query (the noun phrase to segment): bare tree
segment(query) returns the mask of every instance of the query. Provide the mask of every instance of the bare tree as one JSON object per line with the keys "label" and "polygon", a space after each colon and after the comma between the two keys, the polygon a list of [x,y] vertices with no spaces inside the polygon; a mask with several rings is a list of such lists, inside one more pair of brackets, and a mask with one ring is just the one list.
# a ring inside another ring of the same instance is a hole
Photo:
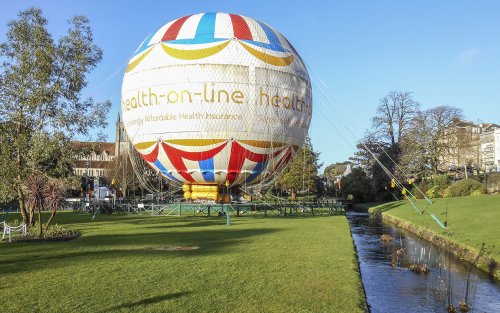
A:
{"label": "bare tree", "polygon": [[392,146],[396,144],[404,137],[413,118],[419,111],[420,104],[412,98],[412,92],[400,91],[393,91],[379,100],[379,106],[377,107],[376,114],[372,119],[372,125],[374,129],[375,136],[388,145]]}
{"label": "bare tree", "polygon": [[107,174],[116,187],[117,186],[122,193],[123,193],[124,198],[127,194],[127,189],[137,187],[133,184],[139,181],[135,173],[131,162],[128,153],[124,153],[114,158],[111,164],[109,172]]}
{"label": "bare tree", "polygon": [[413,166],[421,169],[427,167],[435,174],[441,166],[443,161],[449,154],[451,150],[456,147],[456,141],[451,139],[449,131],[453,131],[453,125],[463,118],[462,110],[458,108],[449,106],[438,106],[419,113],[415,117],[409,130],[407,138],[403,147],[404,155],[403,159],[408,163],[413,162]]}

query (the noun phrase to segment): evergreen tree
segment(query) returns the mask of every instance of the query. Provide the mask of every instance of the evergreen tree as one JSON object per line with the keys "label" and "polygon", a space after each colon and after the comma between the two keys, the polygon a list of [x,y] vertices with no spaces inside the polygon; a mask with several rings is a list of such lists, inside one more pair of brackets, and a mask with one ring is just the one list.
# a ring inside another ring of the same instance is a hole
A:
{"label": "evergreen tree", "polygon": [[314,151],[309,137],[308,137],[304,146],[298,150],[294,158],[287,168],[278,179],[278,185],[283,189],[292,193],[292,199],[296,196],[297,192],[301,192],[308,193],[312,195],[322,191],[323,185],[319,176],[319,169],[321,165],[318,163],[320,153]]}
{"label": "evergreen tree", "polygon": [[373,200],[372,185],[371,179],[369,178],[364,170],[358,167],[357,168],[353,168],[351,173],[342,178],[342,187],[341,191],[344,198],[351,198],[355,202],[365,202]]}

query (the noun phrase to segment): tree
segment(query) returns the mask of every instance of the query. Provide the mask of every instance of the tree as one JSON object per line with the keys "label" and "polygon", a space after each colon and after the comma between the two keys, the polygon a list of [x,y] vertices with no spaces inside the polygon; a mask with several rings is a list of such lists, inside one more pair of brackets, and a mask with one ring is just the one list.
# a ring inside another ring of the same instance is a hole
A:
{"label": "tree", "polygon": [[135,188],[134,183],[139,182],[139,179],[137,178],[128,154],[127,153],[123,153],[113,159],[110,170],[108,173],[109,177],[114,184],[122,193],[125,198],[126,194],[130,187]]}
{"label": "tree", "polygon": [[338,176],[339,176],[343,175],[346,170],[348,165],[352,165],[352,162],[348,161],[343,161],[345,162],[339,162],[328,165],[324,170],[324,176],[327,177],[332,180],[333,179]]}
{"label": "tree", "polygon": [[419,103],[413,99],[411,92],[401,91],[393,91],[379,100],[379,104],[376,110],[375,116],[372,119],[372,127],[373,131],[368,131],[358,144],[357,149],[353,158],[354,163],[362,166],[367,170],[371,168],[375,163],[374,156],[377,157],[383,154],[387,150],[391,150],[394,154],[390,156],[398,163],[400,148],[400,144],[404,139],[408,132],[413,119],[419,112]]}
{"label": "tree", "polygon": [[313,150],[312,143],[308,137],[305,145],[297,151],[297,153],[291,163],[278,179],[278,185],[292,193],[292,198],[295,198],[298,191],[301,191],[313,194],[321,190],[322,183],[319,177],[318,172],[321,165],[319,163],[319,154]]}
{"label": "tree", "polygon": [[381,193],[389,178],[387,171],[403,180],[404,174],[400,171],[401,167],[402,147],[408,136],[413,120],[419,113],[420,104],[412,98],[412,92],[400,91],[393,91],[379,100],[375,115],[372,119],[372,127],[373,131],[368,131],[362,140],[357,144],[358,149],[352,159],[356,164],[362,167],[372,178],[373,187],[377,194]]}
{"label": "tree", "polygon": [[393,91],[379,100],[379,105],[376,110],[376,114],[372,119],[372,127],[374,128],[375,136],[381,142],[386,143],[387,146],[392,146],[398,143],[406,134],[412,119],[419,111],[420,104],[412,98],[412,92],[400,91]]}
{"label": "tree", "polygon": [[45,231],[47,231],[56,213],[63,205],[66,201],[65,196],[65,186],[59,181],[53,181],[47,185],[45,191],[45,197],[44,201],[45,203],[45,207],[51,210],[51,214],[47,222],[45,227]]}
{"label": "tree", "polygon": [[35,175],[30,177],[26,180],[25,185],[28,190],[27,204],[30,210],[29,222],[31,226],[33,223],[33,213],[36,209],[38,215],[39,235],[40,240],[43,234],[43,228],[41,212],[44,206],[45,198],[45,194],[47,186],[47,182],[45,178],[40,175]]}
{"label": "tree", "polygon": [[412,166],[418,169],[424,170],[429,167],[433,174],[437,174],[443,160],[447,158],[451,151],[456,148],[456,142],[450,134],[454,136],[454,124],[463,118],[463,114],[461,109],[449,106],[439,106],[427,110],[416,115],[412,122],[404,148],[405,160],[406,163],[413,162]]}
{"label": "tree", "polygon": [[[92,31],[87,18],[83,16],[75,16],[70,20],[67,34],[59,38],[56,43],[46,28],[47,22],[39,8],[30,8],[19,13],[18,18],[8,23],[7,41],[0,45],[0,57],[3,61],[0,72],[0,122],[2,133],[0,137],[0,200],[9,201],[17,197],[24,222],[28,222],[23,182],[35,173],[44,173],[51,169],[65,167],[58,160],[65,160],[71,151],[69,147],[70,140],[77,135],[89,135],[90,130],[105,126],[110,105],[109,101],[97,102],[90,98],[83,98],[82,93],[87,84],[87,75],[102,60],[102,50],[94,44]],[[48,142],[59,154],[51,155]]]}
{"label": "tree", "polygon": [[371,201],[373,198],[372,188],[372,184],[369,178],[364,170],[358,167],[352,169],[351,173],[345,176],[342,180],[342,193],[344,197],[351,198],[355,202],[362,202]]}
{"label": "tree", "polygon": [[338,185],[336,184],[337,178],[338,178],[344,174],[348,166],[351,165],[352,167],[352,162],[348,161],[343,161],[345,162],[339,162],[332,164],[331,164],[325,168],[323,175],[327,182],[326,188],[327,186],[327,188],[326,192],[331,195],[335,195],[335,191],[338,189]]}
{"label": "tree", "polygon": [[380,141],[380,138],[376,137],[375,133],[367,131],[362,139],[358,142],[356,146],[357,150],[354,152],[354,156],[349,158],[354,165],[362,167],[364,170],[369,172],[372,167],[376,162],[374,156],[378,156],[383,153],[384,149],[387,148],[386,144]]}

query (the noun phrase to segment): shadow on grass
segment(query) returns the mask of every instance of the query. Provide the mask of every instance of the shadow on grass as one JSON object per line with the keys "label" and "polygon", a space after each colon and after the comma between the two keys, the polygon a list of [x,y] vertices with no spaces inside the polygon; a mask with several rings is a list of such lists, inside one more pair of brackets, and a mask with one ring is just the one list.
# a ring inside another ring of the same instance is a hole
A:
{"label": "shadow on grass", "polygon": [[383,212],[389,211],[396,208],[401,206],[405,204],[405,202],[403,201],[397,201],[393,202],[390,202],[379,206],[373,209],[374,213],[379,214]]}
{"label": "shadow on grass", "polygon": [[[124,234],[103,234],[88,236],[60,245],[49,245],[46,250],[33,253],[30,249],[35,244],[17,244],[10,246],[11,252],[3,255],[12,257],[3,258],[0,262],[0,273],[9,274],[33,270],[33,269],[54,268],[67,265],[73,262],[84,264],[91,264],[96,261],[113,260],[120,258],[139,257],[152,258],[156,257],[163,258],[192,257],[223,253],[227,248],[238,245],[250,238],[279,231],[279,229],[266,228],[246,229],[236,229],[223,226],[218,229],[187,231],[173,231]],[[175,246],[198,246],[199,250],[187,251],[171,251],[167,249]]]}
{"label": "shadow on grass", "polygon": [[[150,226],[145,226],[145,228],[186,228],[195,227],[218,226],[224,226],[226,223],[226,218],[216,217],[178,217],[177,220],[174,220],[175,224],[169,223],[168,220],[164,223],[163,220],[157,222]],[[231,221],[234,222],[233,218]]]}
{"label": "shadow on grass", "polygon": [[189,294],[191,292],[182,291],[184,292],[179,292],[162,295],[143,299],[138,301],[131,302],[127,302],[120,305],[115,306],[108,308],[101,312],[106,312],[123,309],[129,309],[133,308],[137,306],[148,305],[158,303],[163,301],[170,300],[184,296]]}

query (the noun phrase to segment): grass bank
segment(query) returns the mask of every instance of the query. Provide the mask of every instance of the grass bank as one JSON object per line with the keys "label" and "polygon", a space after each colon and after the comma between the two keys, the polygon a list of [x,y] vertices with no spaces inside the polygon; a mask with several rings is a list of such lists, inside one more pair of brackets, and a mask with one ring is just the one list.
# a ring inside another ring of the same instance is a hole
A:
{"label": "grass bank", "polygon": [[[472,263],[478,252],[483,242],[487,248],[485,257],[480,260],[478,267],[500,279],[500,271],[499,267],[500,257],[500,195],[483,195],[477,196],[435,199],[433,204],[427,208],[443,222],[446,218],[446,207],[448,211],[448,229],[444,230],[435,222],[427,212],[421,215],[417,213],[408,201],[396,201],[375,206],[370,208],[370,213],[381,213],[385,220],[392,222],[417,234],[424,238],[450,250],[459,257]],[[417,200],[417,208],[425,209],[428,203],[424,200]]]}
{"label": "grass bank", "polygon": [[[63,213],[56,216],[58,225],[66,224],[81,231],[83,236],[73,241],[52,243],[0,243],[0,290],[3,311],[10,312],[263,312],[363,312],[364,298],[348,223],[345,216],[300,218],[259,218],[245,217],[233,219],[231,227],[225,226],[225,218],[187,217],[114,216],[99,215],[92,222],[89,215]],[[200,249],[189,251],[171,251],[176,246],[196,246]]]}

